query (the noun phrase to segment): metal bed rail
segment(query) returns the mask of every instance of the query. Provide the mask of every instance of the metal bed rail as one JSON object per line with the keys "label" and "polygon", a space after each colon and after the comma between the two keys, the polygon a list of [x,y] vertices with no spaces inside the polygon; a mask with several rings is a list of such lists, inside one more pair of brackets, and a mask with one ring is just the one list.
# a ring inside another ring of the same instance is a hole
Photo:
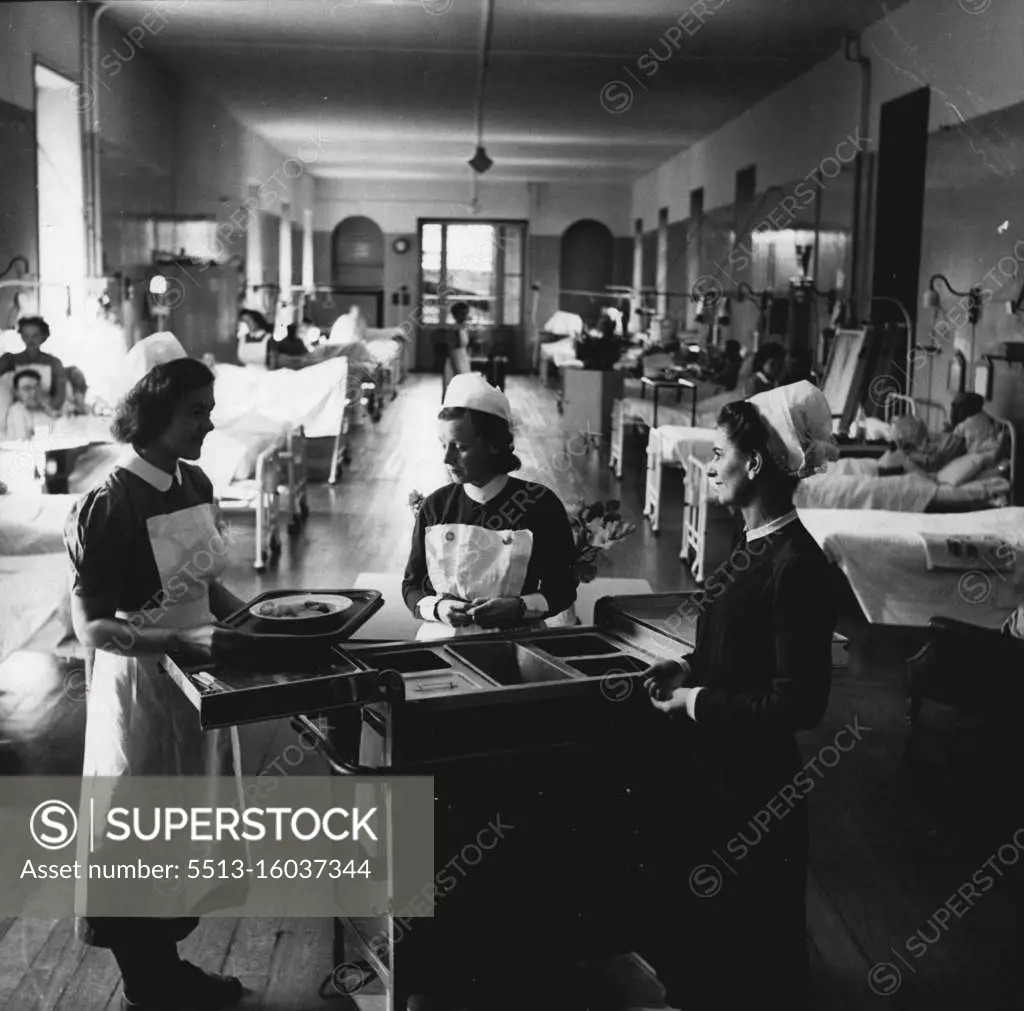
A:
{"label": "metal bed rail", "polygon": [[255,549],[254,566],[257,572],[263,572],[269,562],[275,562],[281,553],[280,520],[280,488],[286,468],[283,458],[284,448],[280,442],[258,453],[255,466],[255,478],[231,483],[219,497],[220,510],[227,514],[243,512],[254,514],[255,530]]}

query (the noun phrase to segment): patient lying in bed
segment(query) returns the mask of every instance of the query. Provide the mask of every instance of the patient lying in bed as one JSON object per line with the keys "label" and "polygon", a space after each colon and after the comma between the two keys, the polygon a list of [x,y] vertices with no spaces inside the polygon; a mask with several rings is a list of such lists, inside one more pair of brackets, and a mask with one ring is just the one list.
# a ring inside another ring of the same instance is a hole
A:
{"label": "patient lying in bed", "polygon": [[1005,430],[983,410],[983,399],[976,394],[961,394],[955,399],[952,414],[953,430],[931,437],[922,419],[911,416],[896,418],[890,428],[890,449],[878,462],[880,476],[915,473],[931,476],[941,484],[958,485],[993,472],[1008,450]]}

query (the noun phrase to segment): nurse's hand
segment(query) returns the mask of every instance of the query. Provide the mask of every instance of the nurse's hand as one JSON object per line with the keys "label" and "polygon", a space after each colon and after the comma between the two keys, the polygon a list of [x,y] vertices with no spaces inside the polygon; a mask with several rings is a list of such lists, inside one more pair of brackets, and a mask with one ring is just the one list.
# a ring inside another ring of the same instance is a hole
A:
{"label": "nurse's hand", "polygon": [[657,703],[668,701],[676,690],[681,689],[691,672],[690,666],[686,660],[666,660],[658,661],[645,671],[645,677],[644,684],[652,700],[658,708],[663,708]]}
{"label": "nurse's hand", "polygon": [[665,698],[652,697],[652,703],[656,708],[665,713],[670,713],[681,710],[686,710],[690,700],[690,696],[697,690],[696,688],[678,687]]}
{"label": "nurse's hand", "polygon": [[211,624],[178,631],[177,638],[182,653],[187,659],[202,662],[219,659],[241,648],[246,641],[245,637],[236,631],[221,625]]}
{"label": "nurse's hand", "polygon": [[466,627],[473,624],[473,619],[465,612],[469,605],[466,601],[456,599],[444,598],[437,606],[436,614],[441,622],[455,628]]}
{"label": "nurse's hand", "polygon": [[521,597],[504,597],[502,598],[476,598],[469,603],[467,613],[473,622],[482,628],[500,628],[521,624],[524,613]]}

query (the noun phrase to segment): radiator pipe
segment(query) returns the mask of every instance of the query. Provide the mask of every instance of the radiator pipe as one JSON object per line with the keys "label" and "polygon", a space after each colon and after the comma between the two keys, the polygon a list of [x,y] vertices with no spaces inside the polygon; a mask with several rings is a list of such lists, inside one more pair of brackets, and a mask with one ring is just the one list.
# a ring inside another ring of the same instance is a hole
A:
{"label": "radiator pipe", "polygon": [[853,228],[851,244],[851,265],[848,303],[854,315],[850,324],[855,326],[859,317],[858,290],[860,283],[860,262],[863,237],[861,214],[865,153],[862,145],[866,143],[870,123],[871,101],[871,65],[869,60],[862,54],[860,36],[848,35],[845,40],[845,57],[847,61],[857,63],[861,69],[861,90],[859,139],[861,144],[858,148],[854,161]]}

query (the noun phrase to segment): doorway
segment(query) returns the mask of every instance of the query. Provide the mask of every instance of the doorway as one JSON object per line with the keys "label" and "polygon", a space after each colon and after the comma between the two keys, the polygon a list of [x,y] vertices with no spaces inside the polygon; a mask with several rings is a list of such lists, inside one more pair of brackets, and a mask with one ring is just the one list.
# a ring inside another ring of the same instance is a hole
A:
{"label": "doorway", "polygon": [[[613,283],[614,257],[614,236],[604,223],[592,220],[582,220],[571,225],[561,237],[560,288],[564,291],[606,292]],[[561,294],[559,301],[561,310],[577,314],[587,323],[594,323],[596,313],[605,302],[586,295]]]}

